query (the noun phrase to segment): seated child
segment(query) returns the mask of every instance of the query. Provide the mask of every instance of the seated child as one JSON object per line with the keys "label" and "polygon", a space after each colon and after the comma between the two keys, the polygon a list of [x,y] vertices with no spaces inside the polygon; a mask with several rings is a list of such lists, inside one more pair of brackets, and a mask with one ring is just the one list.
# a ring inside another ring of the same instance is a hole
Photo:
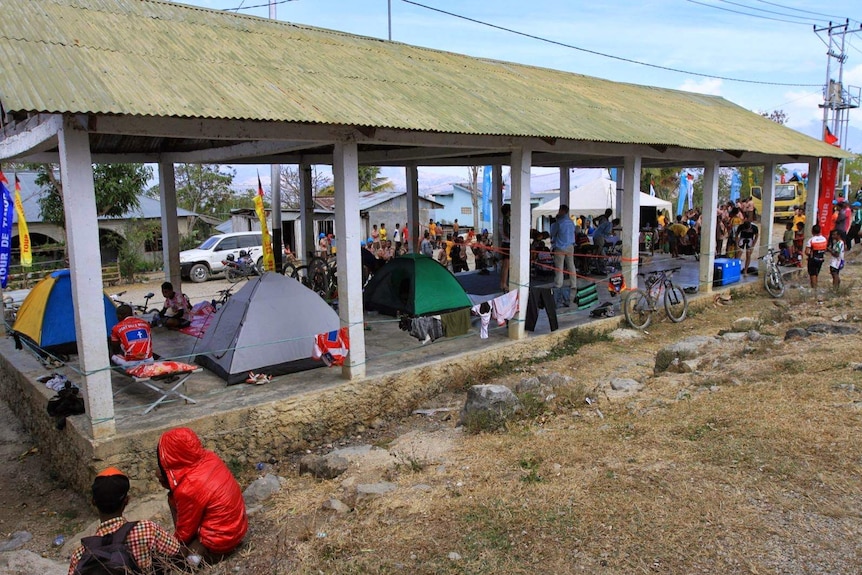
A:
{"label": "seated child", "polygon": [[779,244],[779,250],[778,261],[779,265],[789,266],[796,265],[796,261],[793,257],[788,243],[785,241]]}

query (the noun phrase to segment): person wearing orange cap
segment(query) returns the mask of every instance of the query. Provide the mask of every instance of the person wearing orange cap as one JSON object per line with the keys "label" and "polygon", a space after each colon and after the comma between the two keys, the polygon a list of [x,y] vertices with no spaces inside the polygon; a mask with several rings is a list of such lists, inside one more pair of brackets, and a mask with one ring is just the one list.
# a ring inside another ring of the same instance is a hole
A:
{"label": "person wearing orange cap", "polygon": [[[126,475],[115,467],[109,467],[97,475],[92,484],[92,502],[98,510],[100,522],[94,537],[82,538],[82,544],[72,553],[68,575],[75,575],[86,568],[86,564],[97,559],[89,553],[85,554],[85,543],[91,546],[93,541],[118,532],[129,522],[122,515],[129,501],[130,481]],[[136,563],[134,572],[143,573],[160,572],[166,567],[182,559],[180,541],[158,523],[148,520],[136,521],[126,535],[124,541],[132,560]]]}

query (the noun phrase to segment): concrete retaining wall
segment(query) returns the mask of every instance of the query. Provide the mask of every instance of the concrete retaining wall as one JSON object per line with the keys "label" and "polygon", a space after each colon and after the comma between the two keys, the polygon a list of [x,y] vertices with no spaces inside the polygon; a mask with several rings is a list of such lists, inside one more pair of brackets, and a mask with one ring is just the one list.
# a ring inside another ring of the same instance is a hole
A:
{"label": "concrete retaining wall", "polygon": [[[227,462],[243,466],[274,457],[281,459],[287,454],[336,439],[382,417],[407,415],[425,400],[446,389],[462,389],[467,384],[482,383],[473,379],[485,369],[507,361],[518,361],[558,347],[572,331],[607,332],[619,327],[625,319],[618,316],[515,342],[506,342],[459,354],[442,360],[378,377],[352,381],[258,405],[226,410],[185,423],[200,435],[205,447],[214,450]],[[0,341],[0,397],[7,402],[47,457],[53,473],[83,493],[88,493],[95,472],[112,464],[129,474],[136,488],[145,491],[157,489],[156,445],[159,437],[169,426],[122,434],[102,442],[92,442],[83,416],[69,418],[66,430],[58,431],[45,411],[47,400],[54,393],[34,381],[46,372],[29,353],[12,349],[11,340]],[[714,292],[689,302],[693,309],[711,304]],[[736,289],[763,289],[759,283],[740,286]]]}

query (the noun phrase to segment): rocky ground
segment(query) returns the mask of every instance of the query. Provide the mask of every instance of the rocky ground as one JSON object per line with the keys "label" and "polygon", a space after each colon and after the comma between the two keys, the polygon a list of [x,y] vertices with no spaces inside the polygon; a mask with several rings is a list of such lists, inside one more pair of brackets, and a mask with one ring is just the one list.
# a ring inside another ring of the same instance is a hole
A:
{"label": "rocky ground", "polygon": [[[405,418],[379,420],[334,444],[320,445],[311,455],[341,455],[347,462],[346,471],[330,481],[299,474],[301,454],[286,454],[282,461],[264,462],[260,471],[246,470],[240,479],[244,487],[267,471],[283,477],[286,489],[255,505],[250,534],[241,552],[211,573],[357,573],[361,572],[464,573],[600,572],[611,573],[850,573],[858,570],[862,521],[856,511],[860,490],[857,468],[860,456],[851,439],[859,434],[857,369],[844,350],[859,349],[857,281],[861,271],[851,254],[840,293],[830,293],[828,271],[822,275],[819,294],[807,289],[807,280],[797,281],[782,301],[761,294],[711,302],[680,324],[659,323],[644,334],[624,329],[582,344],[575,352],[477,374],[448,393],[424,402],[426,410]],[[58,535],[72,541],[91,530],[95,514],[84,498],[64,488],[44,472],[44,461],[5,405],[0,405],[0,483],[0,537],[11,550],[0,552],[0,574],[64,573],[69,545],[54,545]],[[526,418],[495,433],[469,434],[457,423],[468,383],[499,383],[514,390],[537,384],[548,404],[528,406]],[[163,494],[137,494],[134,513],[164,518]],[[821,373],[824,387],[792,387],[811,373]],[[199,299],[222,288],[210,282],[192,288]],[[798,433],[811,441],[782,444]],[[693,443],[699,451],[693,460],[687,453]],[[786,341],[783,336],[796,327],[801,331]],[[678,442],[668,447],[662,431]],[[820,330],[811,325],[839,326]]]}

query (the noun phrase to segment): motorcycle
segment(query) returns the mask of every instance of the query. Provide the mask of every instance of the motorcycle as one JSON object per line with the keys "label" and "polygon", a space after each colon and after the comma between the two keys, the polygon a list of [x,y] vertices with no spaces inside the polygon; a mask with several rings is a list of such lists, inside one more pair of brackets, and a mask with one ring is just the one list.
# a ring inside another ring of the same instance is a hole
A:
{"label": "motorcycle", "polygon": [[244,250],[240,252],[238,260],[232,254],[228,254],[227,259],[222,261],[225,268],[225,277],[231,283],[235,283],[244,278],[248,278],[255,275],[263,275],[256,265],[250,249],[248,252]]}

